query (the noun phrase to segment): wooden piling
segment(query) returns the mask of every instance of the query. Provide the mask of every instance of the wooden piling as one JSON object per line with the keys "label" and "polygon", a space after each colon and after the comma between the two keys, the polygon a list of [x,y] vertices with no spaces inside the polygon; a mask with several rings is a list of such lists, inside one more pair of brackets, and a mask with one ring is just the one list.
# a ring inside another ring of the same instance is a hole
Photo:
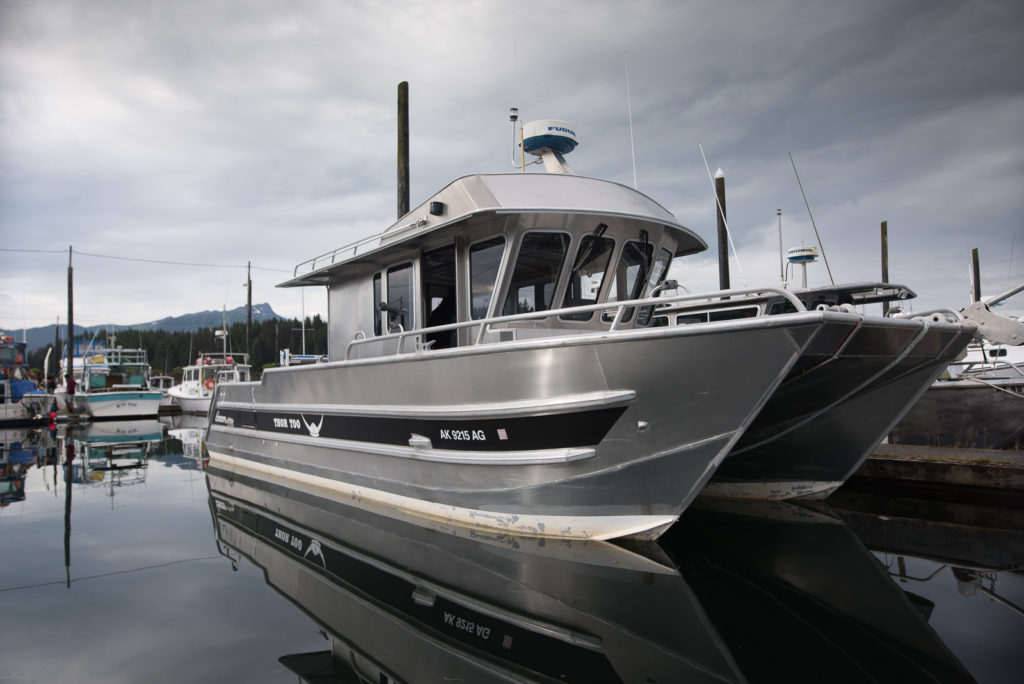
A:
{"label": "wooden piling", "polygon": [[[887,228],[887,221],[881,221],[881,267],[882,271],[881,278],[883,283],[889,283],[889,277],[888,245]],[[882,302],[882,306],[883,316],[888,315],[889,307],[888,302]]]}
{"label": "wooden piling", "polygon": [[398,84],[398,144],[397,149],[398,185],[398,195],[397,212],[399,219],[409,212],[409,128],[408,105],[408,82],[404,81]]}
{"label": "wooden piling", "polygon": [[972,250],[972,269],[973,287],[972,292],[973,302],[978,302],[981,298],[980,271],[979,258],[979,251],[977,247]]}
{"label": "wooden piling", "polygon": [[246,328],[246,354],[251,356],[251,330],[252,308],[252,297],[251,290],[252,286],[251,275],[251,261],[247,263],[247,305]]}
{"label": "wooden piling", "polygon": [[728,250],[728,243],[726,207],[725,182],[724,174],[719,171],[715,176],[715,187],[717,200],[716,206],[718,245],[720,289],[725,290],[730,289],[730,282]]}
{"label": "wooden piling", "polygon": [[67,396],[74,397],[73,366],[73,356],[74,330],[73,307],[73,282],[72,247],[69,245],[69,263],[67,273],[67,293],[68,315],[67,352],[66,370],[67,376],[66,384]]}

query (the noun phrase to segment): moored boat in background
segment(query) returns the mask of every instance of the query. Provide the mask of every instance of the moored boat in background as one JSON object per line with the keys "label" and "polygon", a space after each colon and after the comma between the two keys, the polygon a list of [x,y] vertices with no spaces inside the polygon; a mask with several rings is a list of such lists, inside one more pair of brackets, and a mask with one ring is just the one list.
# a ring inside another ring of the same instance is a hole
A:
{"label": "moored boat in background", "polygon": [[67,379],[66,360],[62,359],[61,384],[57,389],[58,403],[65,403],[73,397],[75,407],[82,409],[91,419],[118,419],[157,416],[163,393],[149,387],[150,368],[148,363],[146,350],[109,347],[103,340],[73,340],[72,373],[74,380],[74,391],[69,393]]}
{"label": "moored boat in background", "polygon": [[0,424],[23,424],[45,419],[53,400],[52,396],[39,391],[36,382],[30,378],[28,363],[27,343],[15,341],[12,336],[0,332]]}
{"label": "moored boat in background", "polygon": [[222,338],[223,350],[219,352],[200,352],[194,364],[185,367],[181,382],[167,390],[174,403],[180,406],[183,412],[204,415],[208,412],[216,386],[223,382],[248,382],[250,378],[250,368],[247,354],[234,354],[227,351],[228,333],[225,329],[216,332],[217,336]]}

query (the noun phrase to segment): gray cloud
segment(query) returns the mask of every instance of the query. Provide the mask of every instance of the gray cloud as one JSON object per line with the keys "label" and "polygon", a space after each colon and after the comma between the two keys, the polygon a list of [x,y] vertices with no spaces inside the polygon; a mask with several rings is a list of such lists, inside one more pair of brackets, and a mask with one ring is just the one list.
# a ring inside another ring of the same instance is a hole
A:
{"label": "gray cloud", "polygon": [[[395,212],[395,86],[402,79],[411,83],[412,202],[418,202],[459,174],[510,171],[511,131],[506,108],[518,105],[525,119],[553,117],[571,120],[584,138],[571,161],[578,172],[633,185],[624,55],[628,58],[638,186],[713,243],[714,201],[697,145],[727,174],[730,223],[748,281],[777,278],[775,210],[783,207],[786,245],[814,238],[787,154],[794,156],[834,271],[842,281],[878,278],[878,223],[889,220],[891,275],[919,291],[918,308],[965,305],[970,248],[981,249],[987,294],[1007,288],[1024,277],[1024,232],[1020,231],[1024,80],[1020,67],[1024,8],[1013,2],[824,3],[795,1],[764,4],[701,2],[526,2],[511,6],[488,2],[116,3],[4,3],[0,8],[0,224],[6,247],[66,250],[56,256],[0,252],[0,323],[15,327],[43,324],[64,313],[63,281],[67,244],[85,252],[281,269],[255,272],[254,297],[286,315],[299,315],[300,296],[274,287],[301,260],[387,227]],[[76,260],[76,320],[127,323],[244,302],[241,270],[158,266],[81,257]],[[675,268],[692,288],[716,286],[711,252]],[[323,293],[309,291],[306,311],[323,310]],[[812,283],[826,280],[824,267],[812,271]]]}

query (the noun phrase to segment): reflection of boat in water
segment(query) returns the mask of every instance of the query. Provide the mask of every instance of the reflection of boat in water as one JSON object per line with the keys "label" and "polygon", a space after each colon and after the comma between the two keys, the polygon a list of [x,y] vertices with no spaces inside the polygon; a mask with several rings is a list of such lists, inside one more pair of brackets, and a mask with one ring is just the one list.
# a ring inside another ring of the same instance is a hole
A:
{"label": "reflection of boat in water", "polygon": [[364,681],[430,681],[442,675],[464,681],[668,682],[687,681],[973,681],[868,551],[836,517],[778,502],[737,502],[750,516],[690,509],[659,543],[639,542],[623,546],[605,542],[516,537],[438,524],[431,528],[344,505],[312,483],[300,486],[281,478],[250,478],[224,471],[214,462],[207,474],[217,540],[263,569],[268,584],[316,620],[331,637],[331,652],[282,657],[289,668],[315,682],[312,670],[348,682],[354,673]]}
{"label": "reflection of boat in water", "polygon": [[437,681],[441,676],[466,682],[520,681],[610,682],[623,681],[742,681],[685,583],[670,564],[605,542],[513,537],[478,531],[426,527],[376,515],[273,482],[237,478],[217,469],[215,461],[207,472],[217,540],[238,551],[264,570],[267,583],[319,622],[332,637],[332,653],[291,657],[282,660],[297,670],[309,663],[357,673],[366,681]]}
{"label": "reflection of boat in water", "polygon": [[953,567],[983,568],[996,571],[1018,571],[1024,568],[1024,511],[1018,493],[998,493],[989,489],[970,498],[963,494],[951,501],[947,490],[934,491],[921,488],[882,487],[875,480],[864,483],[853,482],[830,498],[829,503],[870,550],[893,556],[923,557]]}
{"label": "reflection of boat in water", "polygon": [[748,502],[738,507],[723,501],[705,500],[714,510],[690,510],[663,540],[716,627],[750,681],[911,682],[971,682],[975,680],[925,620],[920,602],[902,590],[851,530],[825,506],[819,513],[780,502]]}
{"label": "reflection of boat in water", "polygon": [[[917,295],[905,286],[885,283],[856,283],[790,291],[809,310],[820,310],[844,314],[827,320],[825,329],[811,341],[762,410],[729,453],[702,494],[711,496],[774,499],[826,497],[851,476],[949,363],[957,356],[975,333],[974,325],[931,320],[914,320],[857,314],[857,306],[911,299]],[[666,326],[773,316],[794,311],[792,301],[778,293],[766,292],[702,302],[670,305],[659,308],[656,323]]]}
{"label": "reflection of boat in water", "polygon": [[0,430],[0,507],[5,507],[12,503],[25,500],[25,491],[24,487],[26,471],[34,465],[46,463],[55,457],[55,445],[48,432],[28,427],[5,427]]}
{"label": "reflection of boat in water", "polygon": [[25,472],[34,465],[44,462],[53,445],[48,433],[28,427],[0,427],[0,508],[5,508],[14,502],[25,501]]}
{"label": "reflection of boat in water", "polygon": [[69,428],[64,440],[72,443],[75,457],[70,466],[70,477],[75,483],[80,483],[118,487],[144,482],[150,453],[163,438],[163,425],[155,419],[100,421]]}
{"label": "reflection of boat in water", "polygon": [[207,445],[212,460],[300,479],[314,478],[341,498],[367,497],[422,517],[525,534],[600,539],[628,536],[657,537],[684,511],[805,349],[833,320],[856,324],[861,317],[841,311],[810,311],[793,297],[794,313],[682,326],[651,327],[653,307],[712,295],[664,295],[670,261],[706,249],[706,243],[649,197],[619,184],[571,174],[561,155],[576,145],[575,134],[562,122],[528,125],[540,134],[525,141],[551,172],[474,175],[455,180],[382,233],[301,264],[288,286],[327,286],[330,297],[329,362],[267,369],[259,383],[227,384],[216,393]]}
{"label": "reflection of boat in water", "polygon": [[205,469],[210,457],[205,452],[204,445],[207,426],[207,420],[205,416],[192,415],[185,413],[174,417],[170,421],[171,426],[167,432],[168,437],[179,440],[181,444],[182,454],[185,458],[195,462],[200,469]]}

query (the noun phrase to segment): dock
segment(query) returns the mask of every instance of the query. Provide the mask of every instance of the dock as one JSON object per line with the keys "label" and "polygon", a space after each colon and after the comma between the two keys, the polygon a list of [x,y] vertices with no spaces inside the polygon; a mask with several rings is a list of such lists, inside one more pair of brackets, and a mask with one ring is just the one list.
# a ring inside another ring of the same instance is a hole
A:
{"label": "dock", "polygon": [[859,489],[869,481],[897,485],[926,487],[977,488],[996,494],[1003,494],[1024,499],[1024,451],[882,444],[850,479],[850,484]]}

